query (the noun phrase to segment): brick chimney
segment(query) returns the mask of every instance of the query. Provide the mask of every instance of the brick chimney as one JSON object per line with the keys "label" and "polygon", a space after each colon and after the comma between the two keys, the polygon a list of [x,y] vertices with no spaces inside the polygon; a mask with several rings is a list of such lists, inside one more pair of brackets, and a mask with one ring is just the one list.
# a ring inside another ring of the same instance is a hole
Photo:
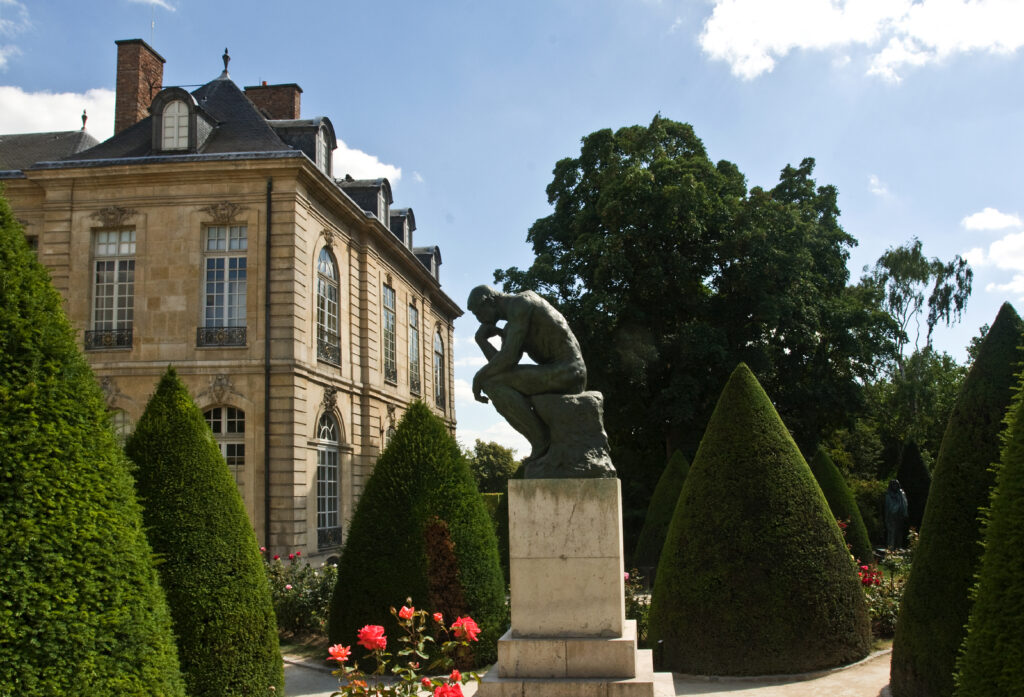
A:
{"label": "brick chimney", "polygon": [[300,119],[301,87],[295,83],[268,85],[264,82],[259,86],[246,86],[243,91],[253,104],[271,119],[277,120]]}
{"label": "brick chimney", "polygon": [[117,40],[117,62],[115,116],[114,132],[117,134],[148,116],[148,110],[153,98],[162,88],[164,58],[141,39]]}

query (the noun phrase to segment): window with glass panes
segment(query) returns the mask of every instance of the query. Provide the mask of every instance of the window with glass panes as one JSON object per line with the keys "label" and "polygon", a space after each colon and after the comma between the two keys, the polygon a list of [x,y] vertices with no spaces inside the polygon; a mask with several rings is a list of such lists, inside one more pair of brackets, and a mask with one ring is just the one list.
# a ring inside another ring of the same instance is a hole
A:
{"label": "window with glass panes", "polygon": [[180,150],[188,148],[189,109],[183,101],[175,100],[164,106],[162,118],[162,150]]}
{"label": "window with glass panes", "polygon": [[418,309],[411,304],[408,309],[409,326],[408,327],[409,376],[410,390],[414,393],[419,394],[421,390],[420,367],[419,317]]}
{"label": "window with glass panes", "polygon": [[445,384],[444,345],[441,337],[440,330],[435,334],[434,343],[434,363],[433,368],[434,380],[435,405],[442,409],[445,409]]}
{"label": "window with glass panes", "polygon": [[383,354],[384,374],[386,381],[397,382],[396,333],[397,320],[396,313],[396,295],[393,288],[385,284],[383,288]]}
{"label": "window with glass panes", "polygon": [[136,244],[136,233],[134,229],[99,231],[95,234],[95,264],[93,312],[93,330],[130,330],[133,323],[135,254]]}
{"label": "window with glass panes", "polygon": [[337,267],[329,251],[325,248],[319,253],[317,268],[317,323],[318,359],[340,366],[339,318],[339,284]]}
{"label": "window with glass panes", "polygon": [[247,225],[232,225],[228,226],[210,226],[206,228],[205,250],[204,327],[244,327],[246,322],[247,264]]}
{"label": "window with glass panes", "polygon": [[241,492],[244,481],[245,457],[245,414],[243,410],[234,407],[224,406],[218,406],[204,412],[204,416]]}
{"label": "window with glass panes", "polygon": [[317,431],[317,477],[316,481],[317,501],[317,532],[319,549],[341,545],[341,533],[339,507],[339,435],[337,423],[330,414],[324,414],[319,421]]}

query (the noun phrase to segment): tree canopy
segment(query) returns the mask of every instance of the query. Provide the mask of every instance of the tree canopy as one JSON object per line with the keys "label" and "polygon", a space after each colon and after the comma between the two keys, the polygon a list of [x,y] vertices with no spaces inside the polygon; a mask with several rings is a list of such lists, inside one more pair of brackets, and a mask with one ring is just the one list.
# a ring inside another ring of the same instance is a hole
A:
{"label": "tree canopy", "polygon": [[[604,392],[606,424],[620,474],[630,484],[642,479],[638,493],[648,497],[667,455],[677,449],[693,453],[724,381],[737,363],[746,362],[760,377],[800,444],[810,448],[822,433],[838,425],[859,402],[859,383],[874,376],[879,352],[891,351],[896,324],[881,308],[877,286],[848,286],[847,259],[855,240],[839,226],[836,187],[815,183],[813,158],[783,168],[775,188],[750,188],[736,165],[725,160],[713,164],[691,126],[656,116],[649,125],[600,130],[583,138],[579,155],[558,161],[546,194],[555,211],[534,223],[527,234],[536,258],[528,269],[511,268],[494,272],[506,291],[536,290],[559,308],[578,337],[587,363],[590,387]],[[645,510],[646,497],[633,505]]]}
{"label": "tree canopy", "polygon": [[481,493],[503,493],[507,491],[507,482],[519,466],[519,462],[515,458],[515,451],[494,442],[486,442],[476,439],[473,450],[466,453],[470,469]]}

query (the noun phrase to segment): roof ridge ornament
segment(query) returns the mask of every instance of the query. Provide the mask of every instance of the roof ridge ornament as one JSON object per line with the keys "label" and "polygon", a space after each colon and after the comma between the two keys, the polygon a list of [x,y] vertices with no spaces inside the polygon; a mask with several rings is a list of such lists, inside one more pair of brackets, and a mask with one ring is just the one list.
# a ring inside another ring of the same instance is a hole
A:
{"label": "roof ridge ornament", "polygon": [[223,53],[222,58],[224,65],[224,69],[220,77],[223,78],[229,78],[228,65],[231,59],[228,52],[228,48],[225,48],[224,55]]}

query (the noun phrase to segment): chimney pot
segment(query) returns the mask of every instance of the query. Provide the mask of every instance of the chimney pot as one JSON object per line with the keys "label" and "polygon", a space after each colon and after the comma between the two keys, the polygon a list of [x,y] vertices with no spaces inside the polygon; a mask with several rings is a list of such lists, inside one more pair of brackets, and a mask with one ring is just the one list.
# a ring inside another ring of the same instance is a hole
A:
{"label": "chimney pot", "polygon": [[266,81],[262,81],[262,85],[246,86],[243,91],[253,104],[271,119],[281,120],[300,119],[302,87],[294,83],[267,85]]}
{"label": "chimney pot", "polygon": [[146,117],[153,98],[162,87],[163,67],[166,60],[141,39],[117,40],[117,64],[114,131],[116,135]]}

